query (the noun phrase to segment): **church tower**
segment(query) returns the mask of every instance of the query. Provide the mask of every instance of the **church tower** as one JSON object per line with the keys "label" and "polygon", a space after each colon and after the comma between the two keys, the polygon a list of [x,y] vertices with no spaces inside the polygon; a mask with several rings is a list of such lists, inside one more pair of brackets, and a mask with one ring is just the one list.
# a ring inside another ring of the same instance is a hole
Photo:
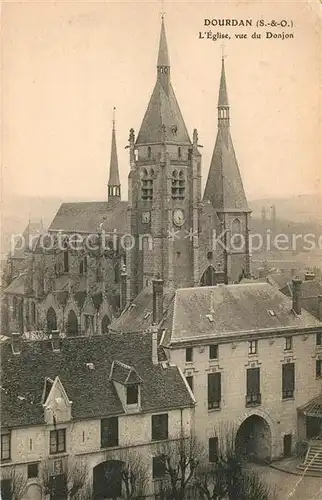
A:
{"label": "church tower", "polygon": [[198,150],[198,139],[196,129],[191,142],[171,83],[169,55],[164,20],[162,16],[157,66],[156,82],[136,140],[131,128],[129,142],[130,158],[129,191],[129,229],[133,239],[134,248],[127,254],[127,272],[131,281],[129,299],[135,297],[156,275],[160,275],[166,287],[186,287],[196,285],[199,281],[198,258],[198,206],[201,200],[201,156]]}
{"label": "church tower", "polygon": [[236,157],[230,132],[230,111],[226,81],[224,56],[222,62],[218,104],[218,131],[203,198],[203,202],[210,202],[219,218],[221,225],[224,244],[224,262],[226,282],[238,282],[241,278],[250,274],[250,251],[249,247],[250,213]]}
{"label": "church tower", "polygon": [[108,201],[121,201],[121,187],[119,175],[118,159],[117,154],[116,140],[115,123],[115,107],[113,110],[113,116],[112,135],[111,146],[110,167],[110,171],[108,185]]}

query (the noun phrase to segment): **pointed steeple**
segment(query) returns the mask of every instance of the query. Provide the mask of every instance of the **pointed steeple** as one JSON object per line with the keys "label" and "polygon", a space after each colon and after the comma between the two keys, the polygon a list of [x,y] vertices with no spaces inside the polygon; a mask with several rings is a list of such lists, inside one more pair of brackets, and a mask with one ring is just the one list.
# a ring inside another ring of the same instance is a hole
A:
{"label": "pointed steeple", "polygon": [[204,194],[204,201],[210,201],[216,211],[221,211],[232,210],[244,212],[248,212],[249,210],[235,153],[229,127],[229,108],[224,61],[223,56],[222,63],[218,102],[218,131],[205,189]]}
{"label": "pointed steeple", "polygon": [[157,80],[136,141],[137,145],[155,144],[162,142],[162,132],[164,126],[168,142],[190,145],[191,143],[181,112],[170,81],[170,62],[166,34],[164,17],[162,14],[157,65]]}
{"label": "pointed steeple", "polygon": [[112,136],[111,147],[110,168],[110,172],[108,186],[108,199],[121,199],[121,188],[119,176],[118,160],[117,153],[116,141],[115,124],[115,108],[113,108],[113,117]]}
{"label": "pointed steeple", "polygon": [[218,108],[223,107],[229,107],[226,81],[225,68],[224,57],[222,57],[222,62],[221,75],[219,92],[218,103]]}
{"label": "pointed steeple", "polygon": [[164,17],[162,14],[161,23],[161,29],[159,45],[158,59],[157,63],[157,67],[170,67],[170,64],[168,50],[166,35],[165,28]]}

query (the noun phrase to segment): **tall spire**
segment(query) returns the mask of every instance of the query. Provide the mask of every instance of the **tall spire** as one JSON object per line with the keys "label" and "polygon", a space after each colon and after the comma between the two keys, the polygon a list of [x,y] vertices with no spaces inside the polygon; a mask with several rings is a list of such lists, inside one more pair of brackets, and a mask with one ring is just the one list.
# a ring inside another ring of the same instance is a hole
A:
{"label": "tall spire", "polygon": [[232,210],[245,212],[249,211],[242,181],[231,137],[229,125],[229,107],[225,72],[224,55],[222,58],[218,105],[218,132],[209,171],[204,194],[204,199],[211,202],[216,211],[221,211]]}
{"label": "tall spire", "polygon": [[227,88],[225,70],[225,63],[224,61],[225,57],[223,53],[222,57],[221,74],[219,90],[218,101],[218,126],[229,126],[229,106]]}
{"label": "tall spire", "polygon": [[161,22],[161,30],[159,44],[157,67],[170,67],[169,55],[168,51],[164,20],[164,16],[162,13]]}
{"label": "tall spire", "polygon": [[111,149],[110,166],[110,172],[108,186],[108,199],[121,199],[121,188],[119,176],[118,160],[117,153],[116,141],[115,126],[115,113],[116,109],[114,106],[113,111],[113,117]]}

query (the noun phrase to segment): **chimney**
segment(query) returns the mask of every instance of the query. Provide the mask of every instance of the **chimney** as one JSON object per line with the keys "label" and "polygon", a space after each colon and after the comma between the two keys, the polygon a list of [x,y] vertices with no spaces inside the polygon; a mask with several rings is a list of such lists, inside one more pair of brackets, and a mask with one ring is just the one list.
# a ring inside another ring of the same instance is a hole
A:
{"label": "chimney", "polygon": [[160,276],[159,272],[155,279],[152,280],[153,286],[153,320],[152,324],[154,325],[158,325],[161,321],[163,317],[163,281]]}
{"label": "chimney", "polygon": [[309,271],[305,273],[305,281],[311,281],[315,279],[315,274],[312,272]]}
{"label": "chimney", "polygon": [[152,326],[152,361],[154,365],[158,364],[158,330],[156,326],[154,326],[156,325]]}
{"label": "chimney", "polygon": [[11,334],[11,343],[12,353],[17,355],[21,354],[22,344],[22,338],[21,333],[16,332]]}
{"label": "chimney", "polygon": [[318,318],[321,322],[322,320],[322,295],[318,295]]}
{"label": "chimney", "polygon": [[60,341],[59,330],[52,330],[51,335],[51,342],[52,348],[54,352],[60,351]]}
{"label": "chimney", "polygon": [[302,314],[301,313],[301,288],[302,280],[298,278],[294,278],[292,281],[293,288],[292,286],[293,291],[292,295],[293,299],[293,311],[298,315]]}
{"label": "chimney", "polygon": [[125,309],[127,301],[127,274],[125,270],[123,269],[120,275],[120,306],[121,312]]}

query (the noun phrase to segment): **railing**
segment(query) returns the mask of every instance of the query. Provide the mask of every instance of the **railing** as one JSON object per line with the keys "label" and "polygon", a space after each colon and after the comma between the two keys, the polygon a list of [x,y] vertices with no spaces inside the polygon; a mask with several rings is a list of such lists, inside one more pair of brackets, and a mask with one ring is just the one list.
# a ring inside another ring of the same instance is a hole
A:
{"label": "railing", "polygon": [[250,406],[254,406],[262,404],[261,403],[261,393],[248,393],[246,396],[246,407]]}

